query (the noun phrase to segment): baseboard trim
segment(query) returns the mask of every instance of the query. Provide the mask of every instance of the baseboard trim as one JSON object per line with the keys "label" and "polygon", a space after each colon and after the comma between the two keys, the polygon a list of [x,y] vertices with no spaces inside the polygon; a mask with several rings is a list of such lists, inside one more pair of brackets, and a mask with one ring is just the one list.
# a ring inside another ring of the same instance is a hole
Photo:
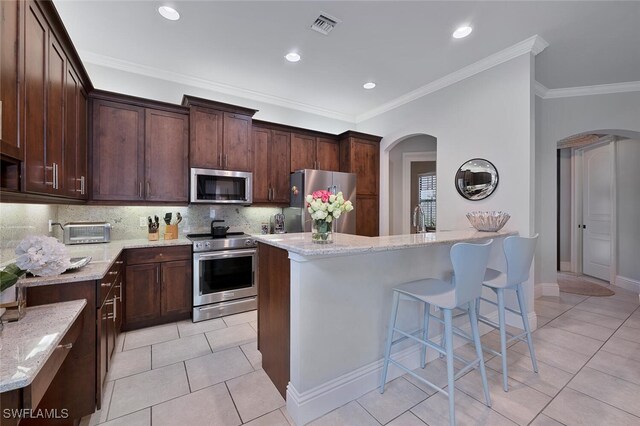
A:
{"label": "baseboard trim", "polygon": [[536,283],[534,289],[534,294],[535,298],[546,296],[552,296],[559,297],[559,285],[556,283]]}
{"label": "baseboard trim", "polygon": [[640,294],[640,281],[625,277],[618,275],[617,277],[616,275],[615,285],[631,291],[636,291]]}
{"label": "baseboard trim", "polygon": [[[297,390],[291,382],[288,383],[286,397],[287,411],[297,425],[302,426],[341,406],[346,404],[377,388],[380,380],[383,364],[383,358],[343,375],[302,393]],[[420,348],[417,343],[394,353],[392,357],[410,369],[418,368],[420,361]],[[390,364],[387,376],[387,382],[403,375],[404,371]],[[438,355],[434,350],[428,350],[427,363],[435,360]],[[464,339],[454,337],[454,349],[467,343]],[[494,329],[480,323],[480,331],[481,335]],[[497,310],[485,316],[497,322]],[[470,333],[470,327],[467,320],[467,325],[461,327],[465,332]],[[441,340],[441,333],[430,338],[437,342]]]}

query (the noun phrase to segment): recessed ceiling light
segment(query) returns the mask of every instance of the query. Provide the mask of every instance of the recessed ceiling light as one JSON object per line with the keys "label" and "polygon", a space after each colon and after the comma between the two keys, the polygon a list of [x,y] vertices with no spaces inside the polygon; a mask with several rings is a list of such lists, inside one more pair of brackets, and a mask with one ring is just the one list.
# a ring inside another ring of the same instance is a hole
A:
{"label": "recessed ceiling light", "polygon": [[299,54],[295,52],[290,52],[284,57],[290,62],[298,62],[301,58]]}
{"label": "recessed ceiling light", "polygon": [[458,28],[452,34],[453,38],[460,39],[468,36],[472,31],[472,27],[468,26],[462,26]]}
{"label": "recessed ceiling light", "polygon": [[366,89],[372,89],[376,87],[376,84],[373,82],[368,82],[364,84],[363,83],[363,88]]}
{"label": "recessed ceiling light", "polygon": [[161,6],[157,9],[160,14],[160,15],[169,20],[175,21],[179,19],[180,18],[180,14],[176,10],[171,7],[167,6]]}

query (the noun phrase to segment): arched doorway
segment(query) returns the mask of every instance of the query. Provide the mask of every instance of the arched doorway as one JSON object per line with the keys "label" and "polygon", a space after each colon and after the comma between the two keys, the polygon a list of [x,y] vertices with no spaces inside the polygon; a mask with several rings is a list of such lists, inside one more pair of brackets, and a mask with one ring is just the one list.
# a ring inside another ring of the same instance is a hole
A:
{"label": "arched doorway", "polygon": [[401,138],[387,148],[388,156],[388,177],[389,235],[407,234],[415,232],[411,222],[413,209],[418,204],[422,203],[428,216],[427,222],[432,223],[434,228],[437,226],[437,206],[436,138],[426,134],[412,134]]}

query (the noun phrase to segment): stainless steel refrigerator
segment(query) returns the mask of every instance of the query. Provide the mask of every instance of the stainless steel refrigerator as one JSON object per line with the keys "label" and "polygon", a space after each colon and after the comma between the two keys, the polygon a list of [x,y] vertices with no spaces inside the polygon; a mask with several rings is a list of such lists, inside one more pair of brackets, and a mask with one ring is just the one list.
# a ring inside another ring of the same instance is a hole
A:
{"label": "stainless steel refrigerator", "polygon": [[334,224],[333,231],[341,233],[356,234],[356,175],[352,173],[346,173],[306,169],[292,173],[290,178],[291,186],[291,196],[290,207],[284,209],[286,231],[290,233],[297,232],[310,232],[312,220],[306,206],[306,196],[317,190],[327,190],[333,193],[342,192],[345,199],[351,201],[354,207],[353,211],[341,215]]}

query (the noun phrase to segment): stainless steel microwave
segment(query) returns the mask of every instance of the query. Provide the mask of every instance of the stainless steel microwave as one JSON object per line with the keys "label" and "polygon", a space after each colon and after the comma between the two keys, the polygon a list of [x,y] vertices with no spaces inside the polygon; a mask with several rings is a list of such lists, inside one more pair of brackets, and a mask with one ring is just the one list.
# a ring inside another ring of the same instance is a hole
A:
{"label": "stainless steel microwave", "polygon": [[190,189],[190,203],[215,204],[233,204],[250,205],[252,202],[252,172],[246,172],[193,168],[192,167],[190,177],[191,186]]}

